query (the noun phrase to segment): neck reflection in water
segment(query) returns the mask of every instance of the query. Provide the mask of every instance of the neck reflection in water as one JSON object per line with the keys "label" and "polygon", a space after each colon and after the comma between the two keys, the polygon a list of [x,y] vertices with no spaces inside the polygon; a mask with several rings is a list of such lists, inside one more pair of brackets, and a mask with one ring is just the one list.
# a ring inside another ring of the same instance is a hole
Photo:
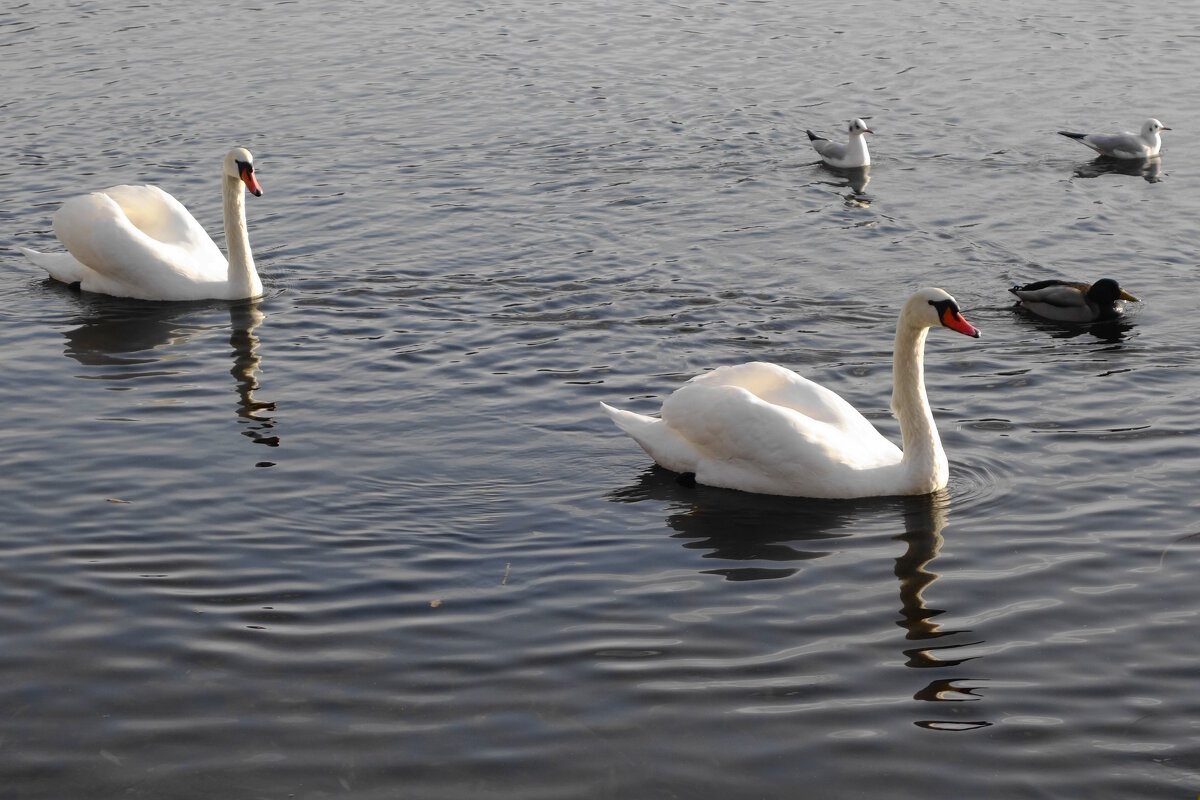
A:
{"label": "neck reflection in water", "polygon": [[681,486],[672,472],[653,466],[632,486],[611,492],[608,498],[616,502],[662,501],[671,509],[666,521],[687,549],[704,550],[704,558],[733,562],[738,565],[702,570],[736,582],[792,578],[804,571],[804,563],[845,550],[837,541],[853,536],[855,530],[882,520],[888,527],[902,521],[903,531],[892,539],[905,545],[905,551],[896,557],[893,570],[899,585],[899,619],[879,620],[880,626],[893,623],[905,631],[902,653],[906,668],[938,670],[939,676],[912,693],[913,700],[942,704],[947,718],[933,719],[923,714],[913,722],[919,727],[947,731],[968,730],[991,726],[988,721],[958,717],[962,702],[980,700],[981,681],[967,676],[945,676],[943,671],[956,669],[973,660],[974,656],[953,657],[955,649],[976,647],[980,641],[963,639],[970,631],[944,629],[936,620],[945,610],[929,606],[927,596],[940,575],[931,568],[944,542],[942,534],[949,517],[949,493],[944,490],[930,495],[839,501],[828,501],[750,494],[720,489]]}
{"label": "neck reflection in water", "polygon": [[[64,332],[66,356],[89,368],[102,368],[102,374],[88,374],[81,376],[87,379],[146,382],[173,378],[190,372],[173,364],[181,356],[170,351],[213,329],[210,323],[214,307],[212,303],[160,304],[72,292],[64,287],[63,292],[74,294],[79,304],[79,313],[74,321],[78,326]],[[229,373],[234,377],[238,399],[236,411],[239,422],[247,427],[241,432],[256,443],[276,448],[281,440],[274,432],[275,420],[267,412],[274,411],[275,403],[258,400],[254,396],[260,387],[257,376],[261,360],[257,352],[259,343],[255,330],[264,319],[258,301],[229,305],[233,365]]]}
{"label": "neck reflection in water", "polygon": [[239,418],[248,428],[242,432],[256,443],[276,448],[280,442],[279,437],[273,433],[275,423],[273,417],[263,413],[276,410],[274,402],[256,400],[253,393],[260,388],[257,376],[261,359],[257,353],[259,340],[254,331],[264,318],[257,301],[231,307],[231,331],[230,344],[233,349],[234,365],[230,372],[236,381],[239,398],[237,413]]}

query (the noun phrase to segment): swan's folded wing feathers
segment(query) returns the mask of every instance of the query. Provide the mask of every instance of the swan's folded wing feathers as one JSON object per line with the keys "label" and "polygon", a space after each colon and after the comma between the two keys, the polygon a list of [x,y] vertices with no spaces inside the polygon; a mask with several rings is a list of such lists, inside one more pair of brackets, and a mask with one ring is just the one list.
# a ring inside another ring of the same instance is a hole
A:
{"label": "swan's folded wing feathers", "polygon": [[692,382],[738,386],[768,403],[791,409],[814,420],[822,422],[855,436],[866,437],[878,435],[876,429],[857,409],[835,392],[798,374],[791,370],[769,362],[752,362],[743,364],[721,367],[693,378]]}
{"label": "swan's folded wing feathers", "polygon": [[[100,275],[112,281],[153,290],[156,286],[147,286],[147,279],[168,282],[183,277],[193,280],[211,280],[224,278],[227,263],[216,246],[178,202],[155,187],[113,187],[108,190],[74,197],[65,202],[54,216],[53,225],[57,237],[74,257]],[[134,223],[134,218],[155,232],[171,235],[174,241],[162,242]],[[128,205],[134,216],[130,217],[117,198]],[[169,198],[178,209],[162,201],[163,196]],[[204,238],[198,245],[195,227]]]}
{"label": "swan's folded wing feathers", "polygon": [[195,253],[203,252],[207,258],[223,259],[221,252],[208,234],[182,203],[159,187],[151,185],[121,185],[108,188],[102,191],[118,204],[133,225],[150,237],[164,244],[180,247]]}
{"label": "swan's folded wing feathers", "polygon": [[661,419],[647,416],[615,408],[605,403],[600,403],[603,409],[618,427],[636,441],[649,456],[662,466],[677,472],[694,472],[703,457],[693,445],[682,437]]}
{"label": "swan's folded wing feathers", "polygon": [[833,468],[862,469],[900,461],[901,452],[871,427],[867,435],[849,435],[843,430],[792,409],[770,403],[739,386],[689,383],[669,397],[663,406],[663,420],[705,455],[714,460],[738,463],[784,479],[789,472],[802,475]]}

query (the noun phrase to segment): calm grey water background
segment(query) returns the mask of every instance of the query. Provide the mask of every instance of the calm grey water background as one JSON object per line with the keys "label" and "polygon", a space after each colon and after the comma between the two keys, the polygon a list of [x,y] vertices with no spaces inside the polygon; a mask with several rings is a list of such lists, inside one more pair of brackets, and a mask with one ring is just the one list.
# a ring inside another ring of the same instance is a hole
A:
{"label": "calm grey water background", "polygon": [[[1200,790],[1200,554],[1195,495],[1200,338],[1195,322],[1200,164],[1200,8],[1116,3],[585,3],[271,3],[252,8],[142,4],[15,5],[0,9],[0,149],[0,797],[526,798],[667,797],[1194,797]],[[822,504],[676,485],[597,412],[600,400],[647,412],[688,376],[714,365],[768,358],[835,388],[895,436],[887,410],[894,317],[910,291],[929,283],[950,290],[985,337],[930,336],[927,383],[951,464],[950,489],[936,497]],[[51,248],[50,215],[66,195],[122,182],[155,182],[178,196],[219,239],[218,160],[233,143],[253,149],[266,196],[248,201],[251,237],[268,294],[259,304],[142,304],[79,294],[43,280],[14,248]],[[1114,276],[1143,299],[1118,326],[1062,329],[1012,312],[1005,289],[1017,280]],[[1153,114],[1172,127],[1157,175],[1113,173],[1055,129],[1130,129]],[[857,114],[870,119],[875,164],[862,194],[812,160],[804,128],[832,133]]]}

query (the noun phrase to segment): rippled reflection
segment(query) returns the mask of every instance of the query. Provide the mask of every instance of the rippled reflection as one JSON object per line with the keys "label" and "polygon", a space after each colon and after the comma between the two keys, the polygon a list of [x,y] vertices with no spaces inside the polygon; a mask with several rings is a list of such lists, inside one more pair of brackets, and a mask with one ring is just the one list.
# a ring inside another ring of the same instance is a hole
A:
{"label": "rippled reflection", "polygon": [[[673,506],[666,520],[686,548],[706,551],[704,557],[740,563],[734,566],[702,571],[736,581],[787,578],[800,571],[802,563],[836,552],[835,542],[851,535],[850,529],[869,519],[895,520],[898,511],[904,530],[894,540],[905,543],[905,551],[896,558],[893,569],[899,585],[900,610],[895,624],[905,630],[904,666],[918,670],[957,668],[975,659],[962,649],[982,644],[978,639],[965,637],[969,630],[944,628],[937,620],[945,611],[930,604],[928,594],[940,575],[931,567],[944,543],[942,532],[948,521],[950,497],[946,490],[929,496],[827,501],[748,494],[699,486],[684,488],[672,472],[653,466],[643,473],[635,485],[610,493],[609,498],[617,502],[636,502],[651,499]],[[913,691],[914,700],[931,703],[957,703],[982,699],[980,681],[964,676],[939,675]],[[919,727],[942,730],[968,730],[992,725],[989,721],[922,717],[913,721]]]}
{"label": "rippled reflection", "polygon": [[275,447],[279,445],[279,437],[273,433],[275,422],[273,417],[263,412],[276,410],[274,402],[257,400],[254,394],[260,387],[257,377],[261,360],[257,352],[259,340],[254,331],[264,319],[258,303],[250,303],[230,308],[232,332],[229,343],[233,348],[234,367],[230,371],[235,380],[239,397],[237,412],[239,418],[247,427],[243,434],[259,444]]}
{"label": "rippled reflection", "polygon": [[1156,183],[1162,181],[1161,170],[1161,157],[1156,157],[1145,159],[1117,159],[1101,156],[1093,160],[1079,165],[1075,169],[1073,174],[1077,177],[1087,179],[1100,177],[1104,175],[1115,174],[1135,176],[1144,178],[1147,182]]}
{"label": "rippled reflection", "polygon": [[847,206],[865,208],[870,205],[870,198],[864,194],[866,188],[870,181],[870,166],[855,168],[836,168],[823,163],[819,167],[830,175],[835,176],[839,180],[826,182],[830,185],[841,188],[847,188],[851,191],[843,196]]}
{"label": "rippled reflection", "polygon": [[1107,343],[1116,344],[1124,341],[1135,327],[1134,323],[1126,316],[1114,320],[1086,323],[1077,323],[1049,320],[1034,314],[1016,303],[1011,307],[1015,317],[1021,322],[1029,325],[1057,339],[1072,339],[1086,334]]}
{"label": "rippled reflection", "polygon": [[[75,321],[79,326],[63,333],[66,340],[64,354],[87,366],[114,366],[157,363],[164,359],[152,351],[184,342],[202,328],[186,319],[197,311],[194,305],[147,303],[78,293],[80,312]],[[136,376],[143,373],[110,373],[106,377],[118,379]]]}
{"label": "rippled reflection", "polygon": [[800,563],[827,555],[833,551],[818,545],[850,535],[840,531],[855,520],[855,504],[761,495],[697,486],[685,489],[679,485],[675,474],[653,465],[640,476],[637,484],[610,494],[610,499],[620,502],[636,502],[648,499],[666,501],[675,507],[666,520],[675,538],[685,540],[684,548],[706,551],[703,557],[740,563],[746,566],[715,568],[704,572],[724,576],[727,580],[738,581],[784,578],[799,572]]}
{"label": "rippled reflection", "polygon": [[[207,322],[213,310],[211,304],[169,303],[151,303],[77,293],[80,311],[75,321],[79,325],[63,333],[66,343],[63,353],[86,367],[107,367],[102,376],[105,380],[128,381],[175,374],[174,357],[163,351],[182,345],[197,334],[211,329]],[[260,445],[279,446],[279,437],[273,433],[275,423],[272,417],[264,413],[276,409],[273,402],[256,399],[261,358],[258,354],[259,339],[254,331],[264,319],[257,302],[235,304],[229,308],[233,365],[229,373],[234,377],[238,399],[236,415],[247,428],[242,433]]]}
{"label": "rippled reflection", "polygon": [[[948,494],[942,492],[934,495],[908,499],[904,515],[905,533],[896,539],[906,543],[907,549],[895,562],[895,573],[900,582],[901,619],[896,623],[906,630],[906,640],[920,642],[921,646],[903,650],[907,666],[920,669],[956,667],[969,661],[973,657],[954,657],[954,649],[980,644],[978,641],[944,640],[970,632],[965,630],[944,630],[935,619],[945,611],[928,606],[926,593],[940,575],[929,567],[938,554],[943,543],[942,531],[948,519]],[[913,699],[928,702],[958,702],[979,700],[977,681],[963,678],[938,677],[916,691]],[[943,730],[967,730],[990,726],[990,722],[979,720],[943,720],[922,718],[913,723],[920,727]]]}

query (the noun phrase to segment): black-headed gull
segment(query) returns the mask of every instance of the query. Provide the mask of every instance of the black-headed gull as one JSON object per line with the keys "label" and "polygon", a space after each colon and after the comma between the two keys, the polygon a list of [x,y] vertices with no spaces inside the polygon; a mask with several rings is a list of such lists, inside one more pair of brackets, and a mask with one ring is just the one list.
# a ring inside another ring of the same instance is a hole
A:
{"label": "black-headed gull", "polygon": [[1152,118],[1143,122],[1140,133],[1104,134],[1086,134],[1059,130],[1059,134],[1078,141],[1102,155],[1119,159],[1145,159],[1159,155],[1161,144],[1160,131],[1171,130],[1156,119]]}
{"label": "black-headed gull", "polygon": [[1090,322],[1116,319],[1124,313],[1120,301],[1138,302],[1138,298],[1121,288],[1115,279],[1103,278],[1091,284],[1056,280],[1045,280],[1013,287],[1008,290],[1019,299],[1021,307],[1039,316],[1058,321],[1075,322]]}
{"label": "black-headed gull", "polygon": [[871,162],[864,134],[873,133],[862,119],[853,119],[848,126],[849,139],[846,144],[837,143],[815,134],[810,130],[806,131],[813,147],[825,163],[838,168],[854,168],[868,166]]}

